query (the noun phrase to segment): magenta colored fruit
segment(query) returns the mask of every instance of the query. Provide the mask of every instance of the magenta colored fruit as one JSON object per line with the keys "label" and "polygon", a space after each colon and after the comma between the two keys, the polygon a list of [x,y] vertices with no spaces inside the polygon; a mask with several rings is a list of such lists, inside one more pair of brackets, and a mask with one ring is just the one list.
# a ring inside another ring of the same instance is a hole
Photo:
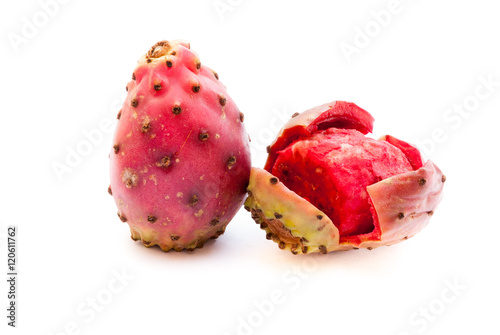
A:
{"label": "magenta colored fruit", "polygon": [[388,135],[376,140],[363,136],[372,130],[373,118],[369,113],[352,103],[338,101],[313,108],[291,119],[283,128],[275,141],[269,148],[269,156],[264,169],[252,168],[246,206],[252,213],[253,217],[267,233],[267,238],[276,241],[282,249],[289,249],[293,254],[353,249],[362,247],[371,249],[383,245],[390,245],[411,237],[426,225],[441,199],[444,177],[439,169],[430,160],[424,165],[419,151],[409,144]]}
{"label": "magenta colored fruit", "polygon": [[141,240],[146,247],[157,245],[164,251],[201,248],[208,238],[216,238],[224,232],[226,226],[239,209],[244,199],[250,172],[249,138],[244,129],[243,116],[214,71],[201,64],[197,54],[191,51],[188,43],[181,41],[161,41],[153,46],[139,61],[127,86],[128,94],[123,106],[117,117],[119,119],[110,156],[111,164],[111,184],[109,190],[117,204],[119,219],[128,223],[134,240]]}

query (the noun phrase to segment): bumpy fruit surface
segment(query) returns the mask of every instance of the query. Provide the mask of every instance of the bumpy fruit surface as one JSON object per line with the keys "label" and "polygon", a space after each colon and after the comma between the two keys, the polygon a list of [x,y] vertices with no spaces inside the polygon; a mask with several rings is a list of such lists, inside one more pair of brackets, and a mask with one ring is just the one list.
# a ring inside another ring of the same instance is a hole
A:
{"label": "bumpy fruit surface", "polygon": [[163,251],[201,248],[209,238],[216,238],[224,232],[226,226],[243,203],[250,174],[250,161],[249,138],[244,129],[243,115],[229,96],[215,72],[201,63],[196,53],[192,52],[188,43],[181,41],[163,41],[154,45],[139,61],[127,86],[128,95],[118,116],[118,123],[110,156],[111,184],[109,190],[117,205],[119,219],[129,224],[132,239],[141,241],[147,247],[158,245]]}
{"label": "bumpy fruit surface", "polygon": [[252,168],[248,190],[249,194],[245,206],[252,214],[253,219],[267,232],[266,237],[278,243],[280,248],[289,250],[294,254],[365,248],[370,249],[384,245],[394,244],[413,236],[426,225],[441,199],[443,184],[446,178],[435,164],[428,160],[424,165],[419,150],[405,142],[388,135],[376,140],[364,136],[372,131],[374,119],[369,113],[352,103],[337,101],[313,108],[299,115],[295,115],[282,129],[273,144],[268,148],[269,156],[264,169]]}

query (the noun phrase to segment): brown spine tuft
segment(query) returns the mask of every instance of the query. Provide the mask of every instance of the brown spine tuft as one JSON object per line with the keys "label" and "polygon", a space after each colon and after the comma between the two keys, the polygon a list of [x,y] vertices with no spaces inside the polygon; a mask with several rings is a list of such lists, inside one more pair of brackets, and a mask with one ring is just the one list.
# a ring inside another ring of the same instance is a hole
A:
{"label": "brown spine tuft", "polygon": [[172,109],[172,113],[175,115],[179,115],[181,113],[182,109],[180,105],[177,104],[173,106]]}
{"label": "brown spine tuft", "polygon": [[161,161],[156,163],[156,164],[158,167],[162,167],[167,168],[170,164],[171,162],[170,157],[166,156],[164,157],[160,160]]}
{"label": "brown spine tuft", "polygon": [[234,156],[230,156],[227,161],[227,167],[230,169],[235,165],[236,161],[236,157]]}
{"label": "brown spine tuft", "polygon": [[190,206],[194,206],[198,203],[199,199],[200,198],[196,195],[193,195],[190,200],[189,204]]}
{"label": "brown spine tuft", "polygon": [[227,99],[223,96],[225,95],[220,94],[218,95],[219,99],[219,102],[221,106],[225,106],[227,101]]}
{"label": "brown spine tuft", "polygon": [[125,216],[119,212],[117,214],[120,219],[122,222],[126,222],[127,220]]}
{"label": "brown spine tuft", "polygon": [[143,133],[147,133],[151,128],[149,120],[145,120],[142,125],[141,128],[141,132]]}
{"label": "brown spine tuft", "polygon": [[207,133],[200,133],[199,136],[199,140],[203,142],[207,140],[208,140],[209,136],[209,134]]}

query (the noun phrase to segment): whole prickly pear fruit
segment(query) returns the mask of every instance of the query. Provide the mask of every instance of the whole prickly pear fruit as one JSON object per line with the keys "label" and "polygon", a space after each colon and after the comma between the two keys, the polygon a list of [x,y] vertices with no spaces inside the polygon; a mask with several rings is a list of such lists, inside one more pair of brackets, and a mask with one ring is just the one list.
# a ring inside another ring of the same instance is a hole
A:
{"label": "whole prickly pear fruit", "polygon": [[379,246],[394,244],[413,236],[426,225],[441,199],[445,177],[433,162],[429,161],[423,164],[419,150],[405,142],[388,135],[376,140],[363,136],[372,131],[374,119],[369,113],[352,103],[337,101],[313,108],[299,115],[295,115],[282,129],[274,142],[268,149],[269,155],[264,169],[252,168],[245,207],[252,213],[252,217],[267,233],[266,237],[278,243],[280,248],[289,250],[294,254],[365,248],[371,249]]}
{"label": "whole prickly pear fruit", "polygon": [[132,239],[141,241],[147,247],[158,245],[163,251],[201,248],[209,238],[216,238],[224,232],[227,225],[243,203],[250,174],[250,163],[249,138],[244,129],[242,114],[227,93],[216,72],[201,64],[197,54],[190,50],[190,45],[183,41],[161,41],[154,45],[139,61],[127,86],[128,95],[119,114],[110,160],[111,185],[108,190],[113,196],[117,206],[119,219],[129,224]]}

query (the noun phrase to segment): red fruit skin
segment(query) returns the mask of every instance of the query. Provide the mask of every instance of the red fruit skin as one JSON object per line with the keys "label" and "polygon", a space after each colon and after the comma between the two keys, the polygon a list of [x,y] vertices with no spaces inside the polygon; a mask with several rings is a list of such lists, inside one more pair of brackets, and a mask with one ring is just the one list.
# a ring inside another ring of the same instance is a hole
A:
{"label": "red fruit skin", "polygon": [[[286,180],[287,176],[279,173],[278,167],[284,162],[293,162],[300,146],[290,151],[298,144],[306,143],[312,138],[322,138],[326,129],[342,134],[341,129],[355,129],[364,134],[372,131],[373,119],[369,113],[352,103],[340,102],[331,102],[311,109],[293,118],[283,127],[274,143],[269,148],[269,156],[265,166],[267,173],[257,168],[252,168],[249,187],[250,195],[246,202],[247,209],[251,211],[254,218],[281,248],[289,250],[294,254],[363,248],[371,249],[384,245],[391,245],[413,236],[427,225],[442,197],[443,184],[446,179],[438,167],[430,160],[424,164],[418,149],[407,143],[389,135],[384,136],[378,141],[384,141],[394,150],[399,151],[405,162],[403,170],[387,165],[389,171],[382,180],[367,185],[365,193],[368,198],[367,208],[373,220],[373,230],[365,233],[352,234],[352,227],[347,228],[352,235],[343,236],[334,210],[328,220],[330,234],[311,233],[318,225],[316,215],[323,217],[325,213],[311,203],[308,198],[317,203],[327,201],[330,190],[319,187],[311,173],[301,171],[307,169],[311,170],[319,166],[324,170],[326,162],[314,163],[317,159],[321,160],[322,155],[313,154],[308,160],[299,159],[299,179],[306,179],[298,186]],[[344,168],[356,175],[356,161],[362,162],[365,158],[347,155],[348,159],[344,164],[328,166],[339,184],[346,178],[351,178],[349,172],[345,174]],[[279,187],[273,187],[270,183],[260,182],[259,178],[271,179],[269,172],[280,178]],[[279,212],[279,218],[270,214],[278,208],[292,212],[298,218]],[[318,195],[304,189],[301,185],[313,185],[310,189],[320,191]],[[394,157],[388,160],[385,156],[381,166],[396,161]],[[338,212],[346,209],[337,206],[345,203],[341,198],[335,208]],[[312,145],[310,149],[321,151],[321,146]],[[295,197],[302,198],[301,194],[307,195],[305,201],[298,201]],[[313,241],[304,240],[303,236],[314,236]],[[316,213],[313,215],[297,215],[297,213]],[[288,207],[286,198],[295,205]],[[336,195],[347,198],[349,193]],[[298,190],[299,194],[290,189],[286,185]],[[332,145],[332,142],[325,142],[325,146]],[[364,171],[364,166],[360,171],[360,178]],[[285,237],[282,231],[290,231]],[[378,142],[367,138],[368,142]],[[328,182],[331,175],[324,180]],[[287,156],[280,156],[287,152]]]}
{"label": "red fruit skin", "polygon": [[214,71],[201,63],[197,55],[189,48],[189,44],[181,41],[159,43],[140,59],[131,80],[127,85],[128,94],[120,112],[110,157],[111,192],[118,208],[118,217],[129,224],[132,239],[139,240],[147,247],[158,245],[163,251],[201,248],[207,239],[218,237],[241,206],[244,200],[250,172],[250,159],[249,140],[243,124],[243,116]]}
{"label": "red fruit skin", "polygon": [[374,235],[373,240],[360,244],[361,247],[377,247],[383,245],[391,245],[412,237],[426,226],[442,198],[442,191],[445,178],[439,168],[431,161],[427,161],[424,166],[417,170],[393,176],[367,187],[367,191],[371,199],[378,223],[377,235],[380,234],[380,241],[376,240],[378,236]]}

